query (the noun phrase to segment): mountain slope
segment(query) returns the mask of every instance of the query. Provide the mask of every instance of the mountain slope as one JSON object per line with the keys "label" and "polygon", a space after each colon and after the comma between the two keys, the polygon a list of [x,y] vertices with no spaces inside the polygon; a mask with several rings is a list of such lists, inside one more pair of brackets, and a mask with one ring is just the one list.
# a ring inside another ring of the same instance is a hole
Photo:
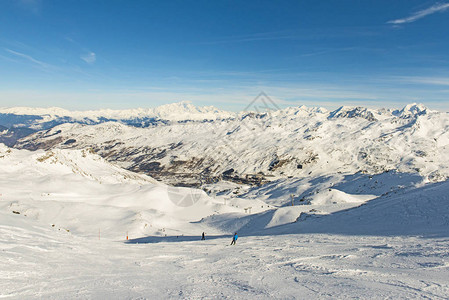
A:
{"label": "mountain slope", "polygon": [[[56,229],[69,231],[74,234],[82,236],[97,236],[99,228],[105,238],[124,238],[126,232],[135,237],[150,235],[199,234],[204,230],[201,225],[190,223],[213,214],[222,213],[243,213],[241,208],[224,205],[223,200],[208,197],[203,191],[184,188],[173,188],[157,182],[149,177],[124,170],[108,163],[98,156],[86,150],[57,150],[32,152],[25,150],[16,150],[0,145],[0,188],[2,192],[0,204],[1,211],[27,218]],[[259,204],[259,201],[251,200],[247,203]]]}
{"label": "mountain slope", "polygon": [[[352,235],[370,235],[385,236],[396,235],[400,236],[409,235],[420,235],[428,237],[448,237],[449,227],[449,180],[445,182],[427,185],[419,188],[390,194],[370,201],[362,206],[350,210],[337,212],[330,215],[320,216],[314,215],[304,216],[303,221],[277,229],[279,233],[326,233]],[[277,232],[273,229],[275,231],[268,231],[267,234]]]}
{"label": "mountain slope", "polygon": [[8,128],[4,126],[0,126],[0,143],[2,143],[8,146],[12,146],[20,139],[30,135],[36,132],[35,130],[27,128],[16,127]]}

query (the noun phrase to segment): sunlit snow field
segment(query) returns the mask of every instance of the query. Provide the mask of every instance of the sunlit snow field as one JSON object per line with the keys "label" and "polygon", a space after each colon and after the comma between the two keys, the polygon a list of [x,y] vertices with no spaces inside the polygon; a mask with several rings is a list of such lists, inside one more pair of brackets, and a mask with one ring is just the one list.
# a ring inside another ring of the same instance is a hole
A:
{"label": "sunlit snow field", "polygon": [[175,241],[143,244],[127,244],[117,240],[102,240],[80,237],[31,226],[22,220],[2,214],[2,220],[14,226],[1,225],[1,293],[2,297],[14,299],[33,298],[57,299],[80,298],[115,299],[144,298],[152,299],[175,298],[278,298],[323,298],[334,299],[359,298],[417,298],[446,299],[449,292],[449,242],[447,238],[392,237],[376,236],[353,236],[330,234],[301,234],[240,237],[236,246],[229,246],[230,238],[222,238],[182,242]]}

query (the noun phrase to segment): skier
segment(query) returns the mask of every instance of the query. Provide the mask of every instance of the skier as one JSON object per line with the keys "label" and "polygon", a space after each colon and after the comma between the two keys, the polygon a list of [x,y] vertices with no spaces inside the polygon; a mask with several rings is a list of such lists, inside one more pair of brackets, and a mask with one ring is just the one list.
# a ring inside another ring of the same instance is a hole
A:
{"label": "skier", "polygon": [[235,245],[238,238],[237,232],[236,231],[233,237],[233,241],[232,239],[231,245]]}
{"label": "skier", "polygon": [[203,231],[201,240],[205,240],[205,233]]}

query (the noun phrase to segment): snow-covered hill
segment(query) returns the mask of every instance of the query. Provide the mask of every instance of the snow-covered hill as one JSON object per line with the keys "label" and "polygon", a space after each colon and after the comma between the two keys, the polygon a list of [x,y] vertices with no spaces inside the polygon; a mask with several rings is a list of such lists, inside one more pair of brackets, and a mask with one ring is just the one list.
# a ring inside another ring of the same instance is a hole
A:
{"label": "snow-covered hill", "polygon": [[[349,211],[343,211],[329,215],[325,218],[314,215],[308,221],[297,225],[298,232],[331,233],[354,235],[417,235],[439,237],[449,237],[449,180],[441,183],[429,184],[418,188],[405,191],[400,191],[383,196],[371,201],[360,207]],[[285,232],[290,232],[295,229],[289,228],[284,228]]]}
{"label": "snow-covered hill", "polygon": [[[107,162],[102,158],[88,150],[55,150],[33,152],[13,149],[0,145],[0,211],[6,212],[30,219],[37,223],[68,231],[81,236],[96,236],[101,229],[103,236],[116,239],[123,238],[127,231],[133,238],[148,235],[200,234],[203,229],[201,225],[191,223],[214,214],[234,213],[244,214],[243,207],[249,206],[260,207],[263,202],[256,200],[235,200],[232,205],[226,205],[222,198],[210,198],[204,191],[185,188],[176,188],[164,185],[145,175],[138,174],[122,169]],[[224,233],[219,231],[211,232],[209,227],[209,233]],[[255,208],[254,213],[263,210]],[[265,210],[270,208],[265,204]]]}

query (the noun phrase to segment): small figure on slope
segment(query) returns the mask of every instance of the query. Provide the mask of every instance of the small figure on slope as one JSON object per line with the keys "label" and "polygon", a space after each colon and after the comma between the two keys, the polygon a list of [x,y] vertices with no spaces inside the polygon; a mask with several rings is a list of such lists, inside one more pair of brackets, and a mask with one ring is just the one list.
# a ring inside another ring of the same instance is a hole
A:
{"label": "small figure on slope", "polygon": [[238,238],[237,232],[236,231],[233,237],[233,241],[232,239],[231,245],[235,245]]}
{"label": "small figure on slope", "polygon": [[203,231],[201,240],[205,240],[205,231],[204,233]]}

